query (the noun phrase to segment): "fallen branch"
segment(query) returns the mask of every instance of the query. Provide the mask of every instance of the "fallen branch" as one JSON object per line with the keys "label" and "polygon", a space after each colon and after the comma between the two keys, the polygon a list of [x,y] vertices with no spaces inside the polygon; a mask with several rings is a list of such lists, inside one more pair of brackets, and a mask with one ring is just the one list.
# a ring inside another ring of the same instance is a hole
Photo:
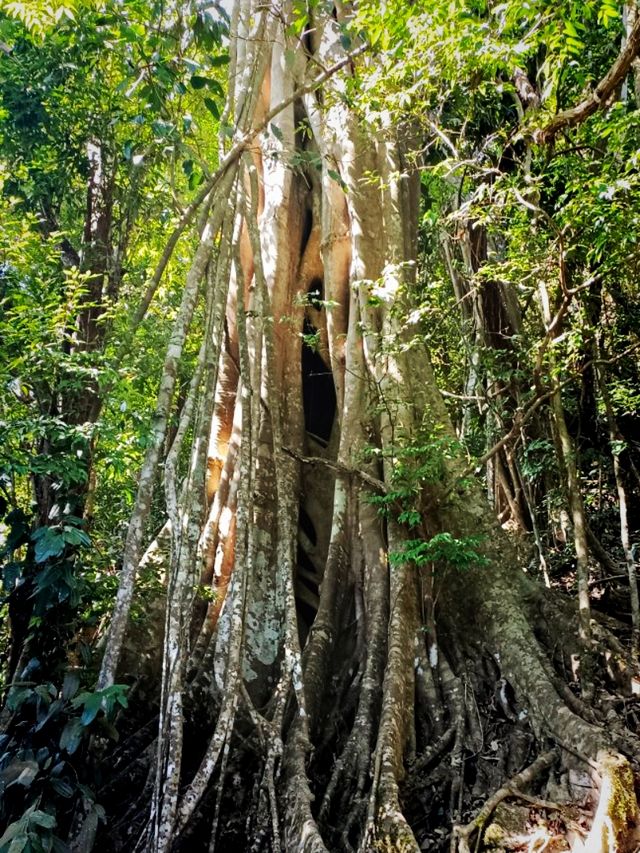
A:
{"label": "fallen branch", "polygon": [[[457,842],[458,853],[470,853],[470,840],[477,831],[481,835],[485,825],[496,808],[502,801],[510,797],[520,798],[532,803],[532,799],[520,792],[520,788],[530,784],[542,773],[552,767],[559,757],[557,750],[553,749],[542,754],[529,766],[514,776],[488,799],[476,817],[470,822],[463,826],[454,826],[453,837]],[[533,799],[533,803],[542,808],[550,808],[558,811],[560,807],[555,804]]]}

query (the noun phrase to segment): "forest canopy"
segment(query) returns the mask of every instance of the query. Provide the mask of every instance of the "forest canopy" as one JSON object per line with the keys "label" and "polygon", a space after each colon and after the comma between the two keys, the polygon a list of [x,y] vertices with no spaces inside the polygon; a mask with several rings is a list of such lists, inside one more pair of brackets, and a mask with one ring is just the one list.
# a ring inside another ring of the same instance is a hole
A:
{"label": "forest canopy", "polygon": [[186,0],[0,0],[0,853],[159,853],[224,850],[365,853],[502,850],[634,853],[640,844],[640,605],[636,572],[640,530],[640,14],[635,0],[504,0]]}

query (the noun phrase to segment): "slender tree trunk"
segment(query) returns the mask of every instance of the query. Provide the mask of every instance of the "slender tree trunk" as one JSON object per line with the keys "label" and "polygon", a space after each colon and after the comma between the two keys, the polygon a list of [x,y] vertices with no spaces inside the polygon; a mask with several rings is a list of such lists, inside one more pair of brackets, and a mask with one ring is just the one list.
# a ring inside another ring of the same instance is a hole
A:
{"label": "slender tree trunk", "polygon": [[[583,647],[581,679],[585,695],[590,695],[592,688],[593,669],[591,658],[591,609],[589,591],[589,550],[587,538],[587,525],[578,471],[575,447],[567,426],[560,390],[556,388],[551,395],[551,406],[563,471],[566,475],[566,491],[572,522],[574,543],[576,554],[576,577],[577,581],[580,637]],[[545,324],[549,326],[552,320],[549,304],[549,300],[545,285],[540,284],[540,296]]]}
{"label": "slender tree trunk", "polygon": [[624,441],[617,424],[614,411],[608,390],[605,370],[602,366],[599,371],[601,380],[600,389],[605,406],[608,425],[611,454],[618,497],[618,502],[620,529],[620,539],[626,563],[629,583],[629,591],[631,610],[632,634],[632,649],[635,656],[640,655],[640,602],[636,569],[636,561],[633,554],[629,530],[627,489],[625,483],[625,474],[621,460],[621,456],[624,452]]}

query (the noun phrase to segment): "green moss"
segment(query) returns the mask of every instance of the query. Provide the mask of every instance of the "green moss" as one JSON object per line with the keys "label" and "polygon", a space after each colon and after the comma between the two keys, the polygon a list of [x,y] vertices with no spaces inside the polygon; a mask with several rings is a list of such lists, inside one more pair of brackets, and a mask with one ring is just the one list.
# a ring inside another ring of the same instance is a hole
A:
{"label": "green moss", "polygon": [[507,834],[503,828],[497,823],[491,823],[485,831],[483,839],[485,846],[494,848],[496,847],[500,847],[507,837]]}
{"label": "green moss", "polygon": [[377,853],[415,853],[416,847],[416,842],[410,830],[396,830],[392,834],[386,833],[377,839],[374,843],[372,849]]}
{"label": "green moss", "polygon": [[605,754],[599,756],[600,771],[602,775],[601,799],[589,837],[598,845],[599,850],[615,853],[623,848],[629,826],[634,824],[637,818],[638,808],[634,788],[632,771],[628,761],[619,755]]}
{"label": "green moss", "polygon": [[619,761],[609,770],[612,788],[608,812],[617,834],[624,831],[630,822],[636,820],[637,810],[637,803],[634,788],[633,774],[630,766],[627,761],[623,763]]}

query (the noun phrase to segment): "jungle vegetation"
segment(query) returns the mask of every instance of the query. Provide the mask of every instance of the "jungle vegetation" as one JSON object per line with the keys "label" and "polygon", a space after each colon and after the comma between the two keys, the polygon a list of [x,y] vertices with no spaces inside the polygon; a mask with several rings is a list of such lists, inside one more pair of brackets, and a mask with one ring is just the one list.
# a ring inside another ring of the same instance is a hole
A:
{"label": "jungle vegetation", "polygon": [[228,851],[329,853],[508,850],[631,853],[640,846],[640,608],[636,572],[640,525],[640,17],[635,0],[244,0],[0,0],[0,853]]}

